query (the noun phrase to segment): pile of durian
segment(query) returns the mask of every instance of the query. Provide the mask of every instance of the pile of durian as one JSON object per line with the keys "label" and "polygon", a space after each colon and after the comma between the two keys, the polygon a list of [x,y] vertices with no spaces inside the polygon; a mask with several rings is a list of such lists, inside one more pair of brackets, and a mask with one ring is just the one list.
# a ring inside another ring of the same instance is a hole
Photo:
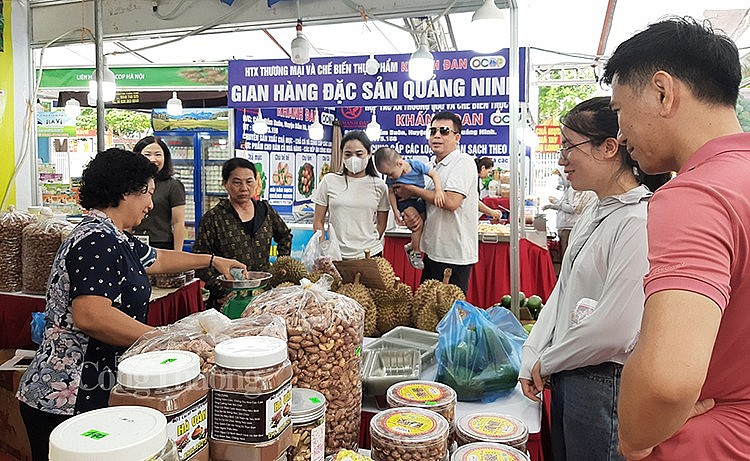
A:
{"label": "pile of durian", "polygon": [[465,295],[461,289],[457,286],[449,283],[452,272],[448,267],[444,272],[443,281],[433,280],[426,280],[421,284],[414,297],[415,303],[413,315],[415,327],[427,331],[436,331],[436,327],[439,322],[446,314],[456,300],[466,300]]}

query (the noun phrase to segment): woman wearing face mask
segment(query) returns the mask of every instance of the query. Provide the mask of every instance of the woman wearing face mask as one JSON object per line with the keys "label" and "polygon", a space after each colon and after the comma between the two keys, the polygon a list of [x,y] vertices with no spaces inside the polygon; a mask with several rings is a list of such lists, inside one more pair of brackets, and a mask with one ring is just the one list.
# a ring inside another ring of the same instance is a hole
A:
{"label": "woman wearing face mask", "polygon": [[312,200],[315,205],[315,211],[313,225],[314,230],[324,230],[326,214],[329,213],[329,223],[333,226],[343,259],[363,259],[365,250],[369,250],[372,256],[380,255],[383,251],[382,236],[386,228],[389,206],[387,186],[377,173],[371,155],[371,143],[364,131],[350,131],[342,138],[341,145],[344,161],[343,172],[325,175],[313,195]]}
{"label": "woman wearing face mask", "polygon": [[139,140],[132,151],[143,155],[156,165],[155,190],[153,197],[153,208],[138,226],[133,229],[134,234],[149,236],[149,245],[156,248],[182,250],[186,234],[185,227],[185,213],[186,195],[184,185],[178,180],[173,178],[173,166],[169,148],[163,140],[152,135]]}

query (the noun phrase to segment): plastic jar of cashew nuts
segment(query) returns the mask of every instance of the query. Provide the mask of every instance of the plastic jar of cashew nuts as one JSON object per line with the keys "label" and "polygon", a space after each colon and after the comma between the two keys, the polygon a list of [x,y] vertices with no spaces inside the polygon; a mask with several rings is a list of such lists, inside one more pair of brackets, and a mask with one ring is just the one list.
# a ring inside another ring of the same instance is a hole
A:
{"label": "plastic jar of cashew nuts", "polygon": [[374,461],[443,461],[448,459],[449,424],[444,417],[432,411],[419,408],[400,407],[390,409],[380,412],[373,417],[370,423],[371,447],[371,456]]}
{"label": "plastic jar of cashew nuts", "polygon": [[292,444],[287,454],[287,461],[323,461],[325,456],[325,424],[326,402],[323,394],[312,389],[298,388],[292,388],[291,420],[293,429]]}
{"label": "plastic jar of cashew nuts", "polygon": [[488,412],[482,412],[462,416],[455,424],[456,432],[455,439],[459,446],[475,442],[487,442],[498,443],[513,447],[525,453],[529,435],[528,430],[524,422],[511,416]]}

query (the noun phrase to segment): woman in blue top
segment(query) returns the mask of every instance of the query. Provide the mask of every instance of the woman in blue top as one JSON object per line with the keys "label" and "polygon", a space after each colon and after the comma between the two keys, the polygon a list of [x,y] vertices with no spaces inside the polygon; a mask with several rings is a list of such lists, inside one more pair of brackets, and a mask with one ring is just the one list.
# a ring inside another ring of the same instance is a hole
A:
{"label": "woman in blue top", "polygon": [[[426,210],[425,202],[420,197],[410,197],[403,199],[397,199],[393,187],[396,183],[416,186],[420,188],[425,188],[425,175],[429,176],[435,186],[435,206],[442,207],[444,203],[444,194],[440,178],[434,169],[418,160],[413,159],[405,160],[394,149],[387,147],[381,147],[374,153],[375,165],[379,172],[386,175],[386,184],[389,190],[389,201],[391,205],[396,223],[401,226],[405,225],[402,214],[411,215],[423,221]],[[420,242],[423,226],[419,225],[416,230],[412,230],[411,242],[404,247],[411,265],[417,269],[423,269],[424,265],[420,247]]]}
{"label": "woman in blue top", "polygon": [[81,206],[89,210],[88,214],[63,243],[56,255],[48,282],[45,331],[42,342],[21,381],[17,396],[31,446],[33,461],[47,461],[49,435],[56,425],[73,415],[107,406],[109,392],[116,383],[117,358],[142,335],[154,328],[145,324],[151,291],[147,274],[176,272],[212,266],[230,278],[230,268],[246,268],[237,261],[206,254],[195,254],[152,248],[123,230],[135,227],[151,209],[156,167],[144,156],[128,151],[113,148],[98,154],[83,171],[80,198]]}

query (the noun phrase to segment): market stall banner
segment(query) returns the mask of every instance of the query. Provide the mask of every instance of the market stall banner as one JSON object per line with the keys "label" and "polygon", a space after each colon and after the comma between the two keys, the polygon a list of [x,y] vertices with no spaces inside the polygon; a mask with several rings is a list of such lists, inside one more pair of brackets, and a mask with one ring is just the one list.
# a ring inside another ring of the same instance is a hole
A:
{"label": "market stall banner", "polygon": [[[426,103],[487,102],[508,101],[509,79],[508,48],[491,55],[480,55],[471,51],[435,52],[435,77],[425,82],[412,81],[408,76],[409,54],[377,55],[380,66],[378,74],[373,76],[365,74],[365,63],[369,56],[354,56],[311,59],[307,65],[295,65],[289,59],[267,60],[241,60],[229,61],[229,85],[228,106],[237,108],[296,107],[335,107],[385,105],[405,105]],[[519,87],[520,101],[526,101],[527,85],[527,50],[523,47],[519,52]]]}
{"label": "market stall banner", "polygon": [[[183,88],[208,87],[218,87],[225,90],[227,83],[227,68],[223,66],[171,66],[167,67],[112,67],[118,89],[169,88],[175,90]],[[57,89],[64,89],[87,88],[95,68],[56,68],[54,69],[43,69],[40,88]]]}

